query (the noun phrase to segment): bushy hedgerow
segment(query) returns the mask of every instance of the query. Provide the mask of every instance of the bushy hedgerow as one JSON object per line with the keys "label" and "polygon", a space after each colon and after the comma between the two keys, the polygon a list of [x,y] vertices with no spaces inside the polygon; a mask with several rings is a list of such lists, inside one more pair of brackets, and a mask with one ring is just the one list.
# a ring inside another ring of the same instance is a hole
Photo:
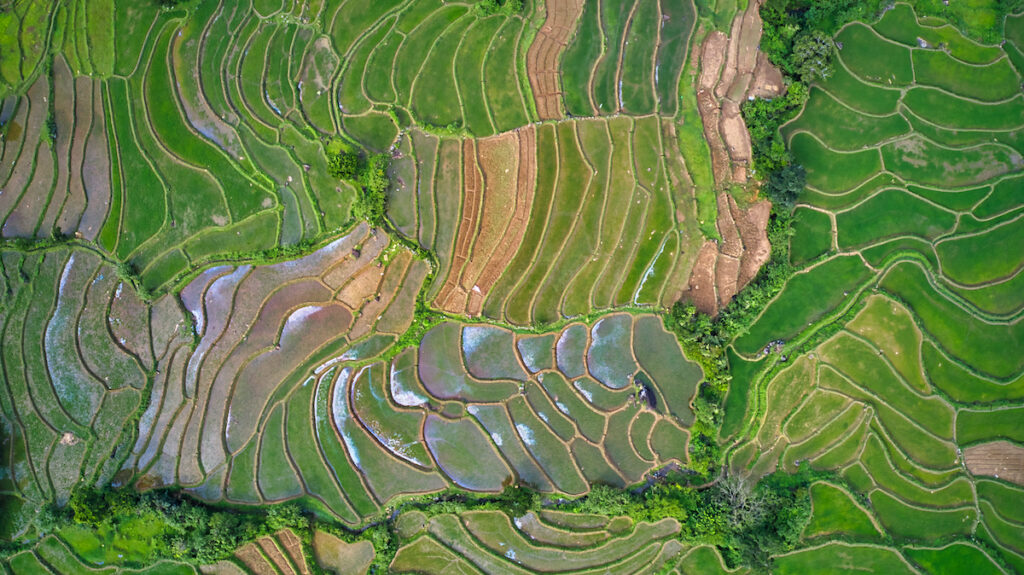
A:
{"label": "bushy hedgerow", "polygon": [[[213,508],[168,491],[155,491],[140,493],[132,489],[99,489],[86,485],[74,489],[66,508],[47,507],[37,517],[35,525],[40,534],[55,532],[66,526],[75,525],[94,531],[101,540],[104,534],[114,533],[127,544],[139,538],[137,548],[149,548],[151,556],[146,558],[145,565],[161,559],[171,559],[198,564],[209,564],[228,557],[240,546],[259,537],[272,534],[286,528],[308,530],[308,522],[297,505],[289,504],[270,506],[247,512]],[[144,524],[144,535],[133,532]]]}
{"label": "bushy hedgerow", "polygon": [[523,8],[523,0],[479,0],[474,6],[474,13],[479,17],[486,17],[496,14],[500,14],[508,16],[520,13]]}

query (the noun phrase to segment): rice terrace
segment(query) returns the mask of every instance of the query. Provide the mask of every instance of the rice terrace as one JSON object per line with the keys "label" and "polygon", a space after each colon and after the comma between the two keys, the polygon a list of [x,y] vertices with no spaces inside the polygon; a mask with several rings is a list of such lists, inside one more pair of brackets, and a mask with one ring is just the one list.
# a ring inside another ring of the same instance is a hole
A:
{"label": "rice terrace", "polygon": [[0,572],[12,574],[730,574],[1012,575],[1024,569],[1024,0],[0,0]]}

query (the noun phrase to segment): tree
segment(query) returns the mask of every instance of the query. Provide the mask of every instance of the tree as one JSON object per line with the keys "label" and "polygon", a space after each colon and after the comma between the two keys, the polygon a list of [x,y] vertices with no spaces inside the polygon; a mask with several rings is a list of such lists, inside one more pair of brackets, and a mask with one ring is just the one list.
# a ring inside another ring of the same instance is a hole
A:
{"label": "tree", "polygon": [[330,157],[328,163],[329,173],[334,177],[345,180],[352,180],[356,179],[358,174],[359,156],[355,153],[342,151]]}
{"label": "tree", "polygon": [[794,43],[792,59],[794,64],[794,71],[800,78],[803,83],[808,84],[819,79],[827,79],[833,74],[832,63],[832,56],[835,44],[830,37],[818,29],[810,33],[800,35]]}
{"label": "tree", "polygon": [[773,203],[790,210],[795,205],[798,195],[806,185],[806,172],[803,166],[798,164],[790,164],[771,173],[764,187],[765,191]]}

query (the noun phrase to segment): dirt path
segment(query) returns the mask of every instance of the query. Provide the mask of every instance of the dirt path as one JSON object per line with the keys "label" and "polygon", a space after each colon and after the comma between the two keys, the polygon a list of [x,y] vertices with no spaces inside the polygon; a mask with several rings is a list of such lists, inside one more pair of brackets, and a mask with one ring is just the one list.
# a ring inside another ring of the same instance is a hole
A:
{"label": "dirt path", "polygon": [[582,14],[583,0],[549,0],[546,4],[547,12],[545,21],[538,32],[527,53],[527,73],[531,86],[539,118],[544,120],[561,118],[561,86],[558,65],[559,56],[566,46],[579,18]]}

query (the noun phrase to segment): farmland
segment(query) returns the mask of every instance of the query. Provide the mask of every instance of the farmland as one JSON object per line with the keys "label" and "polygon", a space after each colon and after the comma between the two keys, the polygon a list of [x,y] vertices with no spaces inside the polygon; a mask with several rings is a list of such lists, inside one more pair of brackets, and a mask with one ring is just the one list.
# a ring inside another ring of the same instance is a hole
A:
{"label": "farmland", "polygon": [[854,4],[832,11],[770,1],[616,0],[145,0],[120,6],[108,0],[0,0],[0,549],[4,573],[809,573],[818,571],[900,573],[1024,573],[1024,294],[1021,183],[1024,179],[1024,7],[1011,2]]}
{"label": "farmland", "polygon": [[1019,457],[1020,312],[1024,303],[1014,286],[1020,270],[1015,251],[999,248],[1016,234],[1020,203],[1000,199],[1024,166],[1017,139],[1020,72],[1005,53],[1017,49],[978,44],[951,28],[925,25],[908,5],[898,4],[874,22],[848,24],[839,33],[835,76],[814,85],[804,110],[781,129],[797,160],[807,168],[807,192],[799,198],[797,234],[792,238],[792,263],[802,267],[747,331],[734,341],[734,352],[750,360],[769,355],[753,376],[743,424],[735,425],[727,459],[730,469],[758,474],[809,469],[830,473],[833,482],[814,483],[812,520],[803,536],[814,546],[776,558],[778,572],[804,572],[813,562],[832,561],[841,569],[873,569],[878,572],[1018,572],[1024,564],[1018,533],[1021,527],[1005,497],[1020,498]]}

